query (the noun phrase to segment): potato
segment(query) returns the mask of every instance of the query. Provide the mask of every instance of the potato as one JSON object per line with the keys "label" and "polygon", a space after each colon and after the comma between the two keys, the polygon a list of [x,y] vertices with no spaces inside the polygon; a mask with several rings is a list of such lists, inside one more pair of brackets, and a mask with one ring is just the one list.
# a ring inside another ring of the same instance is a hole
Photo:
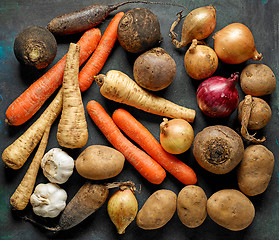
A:
{"label": "potato", "polygon": [[179,218],[184,225],[190,228],[195,228],[199,226],[203,223],[207,216],[207,197],[204,191],[201,187],[194,185],[190,185],[186,186],[179,192],[177,200],[177,213]]}
{"label": "potato", "polygon": [[[267,102],[260,98],[254,97],[252,97],[252,101],[251,110],[248,123],[248,129],[254,130],[258,130],[266,126],[270,120],[272,115],[271,109]],[[238,110],[238,118],[240,123],[242,120],[243,115],[242,117],[243,112],[242,110],[244,102],[244,100],[243,100],[239,103]]]}
{"label": "potato", "polygon": [[276,79],[274,74],[272,70],[267,66],[263,64],[250,64],[245,67],[241,73],[240,78],[240,84],[243,91],[246,94],[254,96],[262,96],[270,94],[275,90],[276,86]]}
{"label": "potato", "polygon": [[158,91],[163,89],[169,86],[174,79],[176,74],[176,64],[174,60],[164,49],[158,47],[150,50],[142,54],[135,60],[133,68],[133,73],[135,81],[142,87],[149,90],[154,91]]}
{"label": "potato", "polygon": [[207,209],[209,217],[216,223],[221,226],[227,229],[234,231],[239,231],[244,229],[248,227],[252,222],[255,216],[255,209],[253,203],[241,192],[237,190],[233,189],[225,189],[219,191],[215,193],[208,199],[207,204]]}
{"label": "potato", "polygon": [[111,178],[117,176],[122,170],[124,166],[125,158],[123,154],[117,150],[113,148],[101,145],[91,145],[84,150],[78,157],[75,162],[75,166],[78,173],[83,177],[88,179],[97,180],[101,180]]}
{"label": "potato", "polygon": [[118,40],[121,46],[127,51],[133,53],[139,53],[147,50],[153,47],[157,43],[161,40],[160,24],[157,16],[148,9],[144,8],[135,8],[126,12],[124,16],[120,20],[117,31]]}
{"label": "potato", "polygon": [[275,161],[273,153],[264,146],[262,145],[251,145],[246,148],[244,152],[244,156],[238,168],[237,173],[238,185],[241,191],[245,194],[249,196],[254,196],[262,193],[266,190],[271,179],[272,174],[274,167],[274,163]]}
{"label": "potato", "polygon": [[139,227],[143,229],[148,230],[157,229],[163,227],[173,216],[176,210],[177,198],[176,194],[170,190],[164,189],[160,189],[153,193],[146,201],[143,206],[138,213],[136,218],[136,222]]}

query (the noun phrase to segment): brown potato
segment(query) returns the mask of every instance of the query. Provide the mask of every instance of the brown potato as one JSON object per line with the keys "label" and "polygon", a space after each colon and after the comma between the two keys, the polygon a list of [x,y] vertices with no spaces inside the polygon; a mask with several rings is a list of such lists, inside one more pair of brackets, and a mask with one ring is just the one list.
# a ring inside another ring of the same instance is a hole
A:
{"label": "brown potato", "polygon": [[207,208],[208,214],[212,220],[221,226],[227,229],[234,231],[239,231],[244,229],[248,227],[252,222],[255,216],[255,210],[254,206],[250,200],[241,192],[237,190],[233,189],[225,189],[219,191],[215,193],[208,199],[207,204]]}
{"label": "brown potato", "polygon": [[124,16],[121,19],[119,23],[117,32],[118,40],[121,46],[127,51],[133,53],[139,53],[147,50],[151,48],[160,41],[161,38],[160,25],[159,21],[156,15],[148,9],[144,8],[135,8],[126,12]]}
{"label": "brown potato", "polygon": [[176,210],[177,198],[176,194],[173,192],[169,190],[165,189],[160,189],[162,190],[158,190],[151,195],[146,201],[141,209],[138,213],[136,218],[136,222],[139,227],[146,230],[157,229],[163,227],[173,216]]}
{"label": "brown potato", "polygon": [[124,165],[125,159],[124,155],[120,152],[113,148],[105,146],[99,145],[92,145],[88,147],[80,154],[75,162],[75,166],[78,173],[83,177],[88,179],[97,180],[101,180],[111,178],[117,176],[122,170]]}
{"label": "brown potato", "polygon": [[176,74],[176,64],[174,60],[164,49],[158,47],[150,50],[142,54],[135,60],[133,68],[133,73],[135,81],[142,87],[149,90],[154,91],[158,91],[163,89],[169,86],[174,79]]}
{"label": "brown potato", "polygon": [[249,196],[254,196],[262,193],[266,190],[271,179],[272,174],[274,167],[274,163],[275,161],[273,153],[264,146],[262,145],[251,145],[246,148],[244,152],[244,156],[238,168],[237,174],[238,184],[241,191],[245,194]]}
{"label": "brown potato", "polygon": [[[263,99],[255,97],[252,97],[252,102],[250,115],[247,128],[253,130],[258,130],[266,126],[270,120],[270,119],[272,115],[271,109],[270,107]],[[238,108],[238,118],[241,123],[242,120],[242,113],[243,113],[242,109],[244,101],[244,100],[240,102]]]}
{"label": "brown potato", "polygon": [[184,225],[190,228],[195,228],[199,226],[203,223],[207,216],[207,197],[204,191],[201,187],[194,185],[190,185],[186,186],[179,192],[177,200],[177,213],[179,218]]}
{"label": "brown potato", "polygon": [[276,86],[276,79],[274,74],[272,70],[267,66],[263,64],[250,64],[245,67],[241,73],[240,78],[240,84],[243,91],[246,94],[254,96],[261,96],[270,94],[275,90]]}

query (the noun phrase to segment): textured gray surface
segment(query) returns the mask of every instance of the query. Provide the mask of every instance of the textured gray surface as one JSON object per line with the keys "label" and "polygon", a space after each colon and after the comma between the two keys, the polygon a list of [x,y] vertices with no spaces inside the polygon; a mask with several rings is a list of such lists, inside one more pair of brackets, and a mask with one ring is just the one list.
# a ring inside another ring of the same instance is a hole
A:
{"label": "textured gray surface", "polygon": [[[69,231],[53,234],[29,223],[21,220],[20,216],[27,215],[34,218],[43,224],[54,225],[57,220],[41,219],[33,215],[30,205],[22,212],[12,211],[8,200],[24,175],[34,154],[30,158],[20,170],[15,171],[5,168],[1,163],[0,170],[0,239],[137,239],[158,239],[165,240],[175,239],[194,240],[212,239],[217,240],[225,239],[262,240],[279,239],[278,228],[279,217],[278,155],[278,103],[278,88],[273,94],[265,98],[271,106],[273,113],[272,119],[268,125],[261,133],[266,136],[268,140],[263,144],[274,153],[276,160],[274,172],[269,186],[265,193],[259,196],[250,198],[256,207],[256,216],[252,224],[245,230],[238,232],[233,232],[218,226],[208,217],[200,228],[188,229],[179,220],[176,213],[166,226],[157,230],[145,231],[137,227],[135,221],[128,227],[124,235],[119,236],[116,231],[106,212],[106,204],[81,224]],[[47,70],[37,71],[28,71],[19,65],[13,53],[13,44],[16,34],[22,29],[30,25],[45,26],[53,18],[63,13],[70,12],[96,2],[87,0],[81,1],[67,0],[31,1],[1,0],[0,5],[0,101],[0,153],[27,129],[40,115],[52,98],[42,108],[33,118],[23,125],[18,127],[8,126],[5,122],[5,112],[10,103]],[[254,36],[257,50],[263,54],[263,63],[271,67],[278,79],[279,73],[278,18],[279,0],[247,0],[179,1],[169,0],[173,2],[185,5],[189,10],[210,4],[216,7],[217,21],[215,32],[233,22],[242,22],[250,28]],[[110,20],[117,11],[127,11],[134,7],[147,7],[157,15],[160,21],[163,40],[161,45],[175,60],[177,64],[177,74],[175,80],[169,87],[157,94],[174,102],[197,110],[197,116],[193,126],[195,134],[207,125],[220,124],[228,125],[239,132],[239,124],[236,119],[236,111],[227,119],[212,120],[204,116],[198,109],[195,94],[199,82],[191,80],[186,74],[183,63],[183,58],[188,46],[182,49],[177,49],[171,44],[168,34],[170,26],[176,18],[176,13],[182,9],[177,7],[169,6],[137,4],[131,4],[124,6],[111,14],[99,27],[103,33]],[[217,190],[227,188],[237,188],[235,172],[220,176],[212,175],[199,167],[193,157],[192,148],[187,152],[178,156],[196,171],[198,179],[198,185],[204,189],[208,198]],[[115,109],[120,107],[128,110],[159,139],[159,128],[162,118],[145,112],[104,99],[99,92],[99,87],[95,83],[83,94],[84,104],[93,99],[99,102],[107,111],[111,115]],[[142,178],[127,161],[123,172],[111,181],[119,181],[133,180],[137,187],[141,186],[141,193],[136,193],[140,208],[151,193],[158,189],[163,188],[172,190],[178,194],[183,185],[174,178],[168,174],[164,182],[158,186],[152,185]],[[128,53],[117,43],[104,67],[101,72],[105,73],[111,69],[116,69],[124,72],[132,77],[132,66],[136,56]],[[89,130],[89,140],[87,145],[98,144],[111,145],[86,114]],[[66,184],[62,186],[68,193],[69,200],[85,181],[75,172]],[[79,39],[80,35],[58,38],[58,52],[53,64],[59,60],[66,52],[70,42],[75,42]],[[216,74],[226,77],[236,71],[241,71],[246,64],[255,62],[250,60],[243,64],[234,66],[228,66],[221,63]],[[57,122],[55,122],[50,135],[50,139],[47,149],[58,146],[56,138]],[[40,170],[36,183],[47,182]],[[68,152],[75,158],[83,149]],[[208,45],[213,47],[213,40],[211,35],[207,40]],[[182,23],[176,27],[176,32],[180,34]],[[240,98],[243,99],[243,93],[239,90]],[[116,1],[101,1],[108,4]]]}

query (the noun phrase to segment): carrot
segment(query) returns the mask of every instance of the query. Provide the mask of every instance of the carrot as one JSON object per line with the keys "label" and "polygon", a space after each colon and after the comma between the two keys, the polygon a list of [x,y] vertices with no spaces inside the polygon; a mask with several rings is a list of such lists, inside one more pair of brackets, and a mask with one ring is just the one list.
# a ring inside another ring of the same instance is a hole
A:
{"label": "carrot", "polygon": [[194,184],[197,182],[197,178],[195,172],[188,166],[173,155],[168,153],[163,149],[161,145],[149,131],[127,111],[123,109],[118,109],[114,111],[112,116],[113,120],[119,128],[133,140],[137,143],[154,159],[165,169],[180,181],[184,184],[188,185],[190,184]]}
{"label": "carrot", "polygon": [[110,70],[106,75],[102,74],[97,75],[95,78],[96,81],[100,87],[100,91],[103,96],[111,100],[129,105],[145,111],[151,113],[167,117],[174,118],[181,118],[189,122],[193,122],[195,117],[195,110],[180,106],[161,97],[156,96],[143,89],[138,85],[130,78],[125,74],[119,71],[115,70]]}
{"label": "carrot", "polygon": [[[12,125],[20,125],[24,123],[32,117],[41,107],[44,103],[57,89],[62,83],[63,74],[66,60],[66,54],[63,58],[36,81],[15,100],[7,109],[6,114],[7,122]],[[80,65],[84,63],[85,61],[91,54],[96,48],[99,42],[101,37],[101,33],[99,29],[96,28],[86,31],[77,43],[81,47],[80,60]]]}
{"label": "carrot", "polygon": [[15,170],[21,168],[24,164],[30,155],[41,139],[47,127],[53,124],[53,123],[62,110],[62,90],[60,89],[57,95],[46,109],[42,114],[25,132],[3,151],[2,155],[2,159],[7,166]]}
{"label": "carrot", "polygon": [[143,151],[130,142],[121,132],[119,128],[115,124],[110,116],[106,112],[102,106],[97,102],[92,100],[87,103],[87,110],[89,114],[92,119],[108,140],[116,149],[122,153],[125,157],[137,170],[142,176],[152,183],[156,184],[160,184],[164,180],[166,173],[164,169],[153,159]]}
{"label": "carrot", "polygon": [[62,100],[63,104],[61,117],[58,126],[57,135],[57,139],[59,143],[62,147],[72,148],[79,148],[83,147],[87,143],[88,137],[87,123],[85,117],[85,113],[81,93],[79,87],[79,82],[78,78],[79,70],[79,58],[80,46],[71,42],[67,56],[63,78],[62,91]]}
{"label": "carrot", "polygon": [[92,83],[94,79],[94,75],[95,77],[100,71],[104,65],[117,39],[117,30],[119,22],[124,14],[123,12],[118,12],[115,16],[111,21],[107,28],[106,29],[96,49],[85,65],[80,72],[79,77],[79,85],[82,92],[88,89]]}
{"label": "carrot", "polygon": [[28,204],[33,191],[38,172],[38,171],[40,167],[41,159],[43,158],[44,154],[47,144],[50,130],[51,126],[48,126],[45,131],[41,140],[40,144],[32,162],[31,163],[24,177],[19,185],[13,194],[10,199],[11,206],[18,210],[22,210],[25,209]]}

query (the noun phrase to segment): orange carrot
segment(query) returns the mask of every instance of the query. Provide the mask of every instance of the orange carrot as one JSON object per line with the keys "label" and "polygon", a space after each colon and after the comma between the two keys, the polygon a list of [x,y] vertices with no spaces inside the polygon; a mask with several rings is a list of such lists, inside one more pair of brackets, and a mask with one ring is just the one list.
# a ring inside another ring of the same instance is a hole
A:
{"label": "orange carrot", "polygon": [[108,140],[116,149],[122,153],[125,157],[137,170],[142,176],[152,183],[156,184],[160,184],[164,180],[166,173],[164,169],[153,159],[143,151],[130,142],[121,132],[119,128],[115,124],[110,116],[106,112],[104,108],[97,102],[92,100],[87,103],[87,110],[89,114],[92,119]]}
{"label": "orange carrot", "polygon": [[[58,62],[42,76],[36,81],[15,100],[8,108],[6,112],[6,117],[9,124],[14,125],[20,125],[24,123],[32,117],[41,107],[44,103],[56,90],[62,83],[63,76],[66,59],[66,55]],[[80,65],[84,63],[85,61],[91,54],[96,48],[101,38],[101,33],[98,27],[90,30],[86,31],[77,43],[81,47],[80,56]]]}
{"label": "orange carrot", "polygon": [[197,178],[195,172],[188,166],[173,155],[168,153],[163,149],[161,145],[149,131],[137,120],[133,117],[130,113],[123,109],[116,109],[112,116],[113,120],[120,129],[124,132],[133,140],[137,143],[154,159],[164,168],[181,182],[187,185],[191,184],[195,184],[197,182]]}
{"label": "orange carrot", "polygon": [[91,85],[93,81],[95,76],[100,72],[104,65],[117,39],[117,31],[118,25],[120,20],[124,14],[123,12],[118,12],[115,16],[111,21],[107,28],[106,29],[96,49],[85,65],[82,69],[79,74],[79,81],[80,89],[82,92],[88,89]]}

